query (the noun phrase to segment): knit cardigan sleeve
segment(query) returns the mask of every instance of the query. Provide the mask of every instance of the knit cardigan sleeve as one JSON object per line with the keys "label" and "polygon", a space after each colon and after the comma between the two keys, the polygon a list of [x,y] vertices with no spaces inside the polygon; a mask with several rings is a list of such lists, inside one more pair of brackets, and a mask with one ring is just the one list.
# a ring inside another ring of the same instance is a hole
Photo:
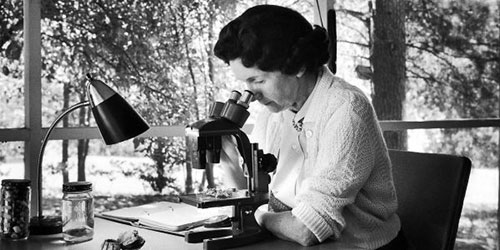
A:
{"label": "knit cardigan sleeve", "polygon": [[[368,133],[369,121],[365,107],[361,107],[361,113],[351,102],[347,101],[334,111],[324,122],[323,128],[317,132],[321,134],[318,139],[316,160],[312,164],[304,166],[307,175],[303,182],[302,187],[296,197],[297,206],[292,210],[292,214],[308,227],[321,242],[330,237],[339,238],[346,224],[342,214],[346,206],[354,203],[357,194],[364,185],[372,170],[374,161],[373,136]],[[360,106],[367,106],[365,102]]]}

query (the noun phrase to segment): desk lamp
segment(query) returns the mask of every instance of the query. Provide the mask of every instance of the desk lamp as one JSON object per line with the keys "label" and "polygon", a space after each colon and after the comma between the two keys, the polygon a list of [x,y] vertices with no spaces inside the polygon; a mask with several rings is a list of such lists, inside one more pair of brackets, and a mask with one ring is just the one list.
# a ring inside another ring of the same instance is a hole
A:
{"label": "desk lamp", "polygon": [[38,215],[31,218],[30,223],[30,234],[35,235],[44,235],[60,233],[62,230],[62,220],[60,216],[43,216],[42,207],[42,163],[44,151],[50,134],[60,120],[69,113],[76,109],[87,106],[91,106],[93,115],[102,137],[107,146],[130,139],[141,134],[150,128],[142,118],[120,95],[104,83],[91,77],[89,73],[87,75],[88,80],[86,84],[87,95],[88,100],[73,105],[56,118],[49,128],[42,142],[38,160],[37,179],[37,197]]}

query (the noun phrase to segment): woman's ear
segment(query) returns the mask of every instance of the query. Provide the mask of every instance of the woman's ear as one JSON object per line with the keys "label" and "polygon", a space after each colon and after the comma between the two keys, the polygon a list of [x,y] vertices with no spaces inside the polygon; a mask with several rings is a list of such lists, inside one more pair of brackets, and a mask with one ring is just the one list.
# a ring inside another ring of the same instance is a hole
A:
{"label": "woman's ear", "polygon": [[301,67],[301,68],[297,74],[296,77],[299,78],[303,76],[306,71],[306,68],[305,67]]}

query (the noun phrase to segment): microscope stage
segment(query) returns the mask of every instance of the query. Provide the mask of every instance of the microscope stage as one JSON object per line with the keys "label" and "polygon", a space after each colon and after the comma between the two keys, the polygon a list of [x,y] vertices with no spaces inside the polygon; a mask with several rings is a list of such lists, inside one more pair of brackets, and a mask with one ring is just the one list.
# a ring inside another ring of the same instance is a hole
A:
{"label": "microscope stage", "polygon": [[204,208],[215,207],[235,205],[239,203],[252,200],[252,197],[248,195],[248,191],[246,189],[242,190],[237,190],[233,192],[230,197],[224,198],[217,198],[213,196],[202,193],[184,195],[180,196],[182,202],[200,208]]}

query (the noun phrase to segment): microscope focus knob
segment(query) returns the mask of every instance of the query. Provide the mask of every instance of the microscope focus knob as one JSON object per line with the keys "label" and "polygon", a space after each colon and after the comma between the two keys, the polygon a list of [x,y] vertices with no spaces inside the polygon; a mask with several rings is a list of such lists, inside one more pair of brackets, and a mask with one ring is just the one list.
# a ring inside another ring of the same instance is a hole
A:
{"label": "microscope focus knob", "polygon": [[271,154],[263,154],[262,157],[261,163],[261,167],[264,171],[268,173],[273,172],[276,168],[277,164],[277,160],[275,156]]}

